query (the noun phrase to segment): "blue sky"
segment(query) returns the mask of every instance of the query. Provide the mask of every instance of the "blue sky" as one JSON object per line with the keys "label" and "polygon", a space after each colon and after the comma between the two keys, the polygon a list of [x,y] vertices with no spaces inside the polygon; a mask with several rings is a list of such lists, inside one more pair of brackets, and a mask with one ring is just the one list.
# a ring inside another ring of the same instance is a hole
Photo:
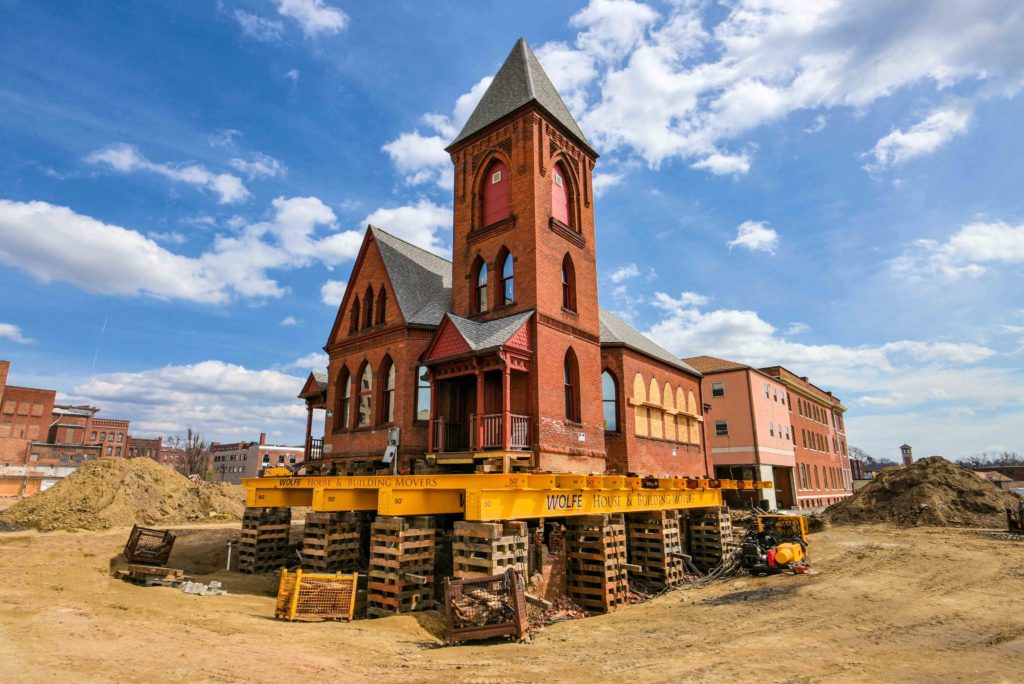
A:
{"label": "blue sky", "polygon": [[995,449],[1024,450],[1024,221],[1022,113],[1024,8],[1014,1],[957,3],[786,1],[677,2],[361,3],[339,0],[222,0],[216,3],[24,2],[4,2],[0,49],[0,357],[13,360],[12,383],[57,388],[65,401],[95,403],[110,417],[131,417],[137,434],[174,434],[193,424],[214,440],[251,439],[264,429],[279,443],[301,440],[305,411],[295,397],[308,370],[325,364],[322,349],[368,220],[437,252],[450,250],[451,164],[443,152],[520,34],[527,38],[601,156],[595,181],[601,301],[680,356],[710,354],[761,365],[780,363],[837,393],[846,404],[849,441],[877,456],[895,456],[905,440],[920,454],[959,456]]}

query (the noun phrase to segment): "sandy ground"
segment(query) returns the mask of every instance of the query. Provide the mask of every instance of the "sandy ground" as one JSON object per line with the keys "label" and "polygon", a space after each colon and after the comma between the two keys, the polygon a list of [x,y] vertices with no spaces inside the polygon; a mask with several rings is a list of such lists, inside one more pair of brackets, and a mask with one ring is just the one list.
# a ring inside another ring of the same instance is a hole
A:
{"label": "sandy ground", "polygon": [[103,532],[0,533],[0,682],[172,682],[472,681],[617,682],[721,681],[760,682],[877,681],[1021,681],[1024,664],[1024,543],[989,538],[973,531],[929,528],[904,530],[885,526],[837,527],[811,536],[814,575],[733,579],[695,590],[680,590],[612,614],[554,625],[533,634],[532,643],[491,642],[454,648],[441,646],[442,621],[437,612],[347,623],[286,623],[273,620],[274,576],[252,577],[222,571],[226,539],[238,534],[236,524],[182,529],[170,563],[190,573],[223,581],[231,596],[195,598],[171,588],[143,588],[112,579],[108,571],[117,563],[127,530]]}

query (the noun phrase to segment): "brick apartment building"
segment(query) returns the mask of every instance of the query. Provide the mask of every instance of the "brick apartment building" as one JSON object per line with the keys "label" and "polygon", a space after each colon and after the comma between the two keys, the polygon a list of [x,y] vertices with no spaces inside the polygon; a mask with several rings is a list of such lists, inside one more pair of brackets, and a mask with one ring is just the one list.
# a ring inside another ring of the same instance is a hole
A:
{"label": "brick apartment building", "polygon": [[[323,408],[327,415],[321,462],[307,469],[328,472],[380,472],[389,438],[397,438],[397,467],[401,472],[525,468],[547,471],[705,476],[709,472],[702,445],[700,373],[598,306],[592,174],[597,156],[526,42],[518,41],[464,127],[448,148],[454,167],[453,259],[449,261],[369,226],[325,348],[330,358],[326,383],[311,375],[300,395],[310,411]],[[319,449],[308,429],[307,447],[314,456]]]}
{"label": "brick apartment building", "polygon": [[846,410],[838,398],[780,366],[757,369],[735,362],[708,356],[686,359],[689,363],[703,372],[703,394],[710,407],[705,428],[707,443],[717,476],[774,481],[774,492],[768,492],[768,506],[782,508],[817,508],[833,504],[853,494],[853,477],[847,447],[843,414]]}
{"label": "brick apartment building", "polygon": [[215,481],[237,484],[241,483],[242,479],[258,477],[263,467],[274,466],[295,465],[304,462],[305,449],[301,446],[270,445],[266,444],[266,433],[261,433],[258,442],[212,443],[209,448],[210,454],[210,464],[213,470]]}

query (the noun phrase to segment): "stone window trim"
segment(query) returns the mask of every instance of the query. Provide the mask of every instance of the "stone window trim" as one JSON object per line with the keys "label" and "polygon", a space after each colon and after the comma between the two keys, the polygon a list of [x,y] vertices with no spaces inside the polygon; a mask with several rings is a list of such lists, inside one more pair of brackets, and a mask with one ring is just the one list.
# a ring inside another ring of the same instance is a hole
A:
{"label": "stone window trim", "polygon": [[583,235],[572,228],[563,222],[551,216],[549,222],[549,229],[554,232],[571,243],[581,248],[586,247],[586,240]]}

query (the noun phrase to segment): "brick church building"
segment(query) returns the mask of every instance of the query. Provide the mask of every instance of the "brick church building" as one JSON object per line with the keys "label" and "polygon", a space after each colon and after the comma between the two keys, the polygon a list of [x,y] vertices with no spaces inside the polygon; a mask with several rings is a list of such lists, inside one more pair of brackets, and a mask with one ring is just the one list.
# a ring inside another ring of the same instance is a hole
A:
{"label": "brick church building", "polygon": [[[426,251],[371,225],[367,230],[327,343],[328,375],[311,374],[300,395],[308,407],[307,471],[325,473],[426,472],[534,471],[692,476],[709,475],[702,436],[701,374],[598,305],[592,172],[598,157],[526,42],[520,38],[464,127],[448,148],[455,175],[452,261]],[[323,441],[312,438],[313,410],[326,411]],[[389,439],[397,443],[397,466],[383,463]]]}

